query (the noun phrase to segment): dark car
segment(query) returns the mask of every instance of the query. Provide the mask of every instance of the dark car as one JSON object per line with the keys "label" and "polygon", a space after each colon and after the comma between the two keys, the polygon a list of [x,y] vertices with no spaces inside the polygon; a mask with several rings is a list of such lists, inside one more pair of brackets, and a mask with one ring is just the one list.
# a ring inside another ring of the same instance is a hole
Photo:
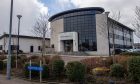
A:
{"label": "dark car", "polygon": [[115,49],[115,54],[119,54],[125,51],[122,51],[124,50],[119,49]]}

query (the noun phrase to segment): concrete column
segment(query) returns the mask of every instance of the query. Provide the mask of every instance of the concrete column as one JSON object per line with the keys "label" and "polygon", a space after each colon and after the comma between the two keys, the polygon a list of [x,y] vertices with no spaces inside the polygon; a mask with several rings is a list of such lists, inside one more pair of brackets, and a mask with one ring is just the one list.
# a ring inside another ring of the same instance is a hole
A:
{"label": "concrete column", "polygon": [[73,51],[77,52],[78,50],[78,34],[76,33],[74,33],[73,38],[74,36],[73,41]]}

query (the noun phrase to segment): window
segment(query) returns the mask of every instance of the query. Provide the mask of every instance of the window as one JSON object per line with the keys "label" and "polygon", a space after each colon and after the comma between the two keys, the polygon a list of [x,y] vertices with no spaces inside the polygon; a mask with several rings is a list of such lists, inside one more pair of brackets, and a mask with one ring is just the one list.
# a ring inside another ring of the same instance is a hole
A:
{"label": "window", "polygon": [[54,44],[50,46],[52,47],[50,48],[54,48]]}
{"label": "window", "polygon": [[41,50],[41,46],[38,46],[38,50],[40,51]]}
{"label": "window", "polygon": [[[83,11],[85,12],[84,14],[82,10],[82,13],[78,12],[78,14],[73,14],[76,16],[66,17],[64,19],[64,32],[72,32],[74,31],[78,33],[78,43],[79,51],[97,51],[97,47],[96,36],[96,26],[95,15],[95,11]],[[76,11],[75,13],[77,13]]]}
{"label": "window", "polygon": [[0,46],[0,50],[4,49],[3,48],[1,44]]}

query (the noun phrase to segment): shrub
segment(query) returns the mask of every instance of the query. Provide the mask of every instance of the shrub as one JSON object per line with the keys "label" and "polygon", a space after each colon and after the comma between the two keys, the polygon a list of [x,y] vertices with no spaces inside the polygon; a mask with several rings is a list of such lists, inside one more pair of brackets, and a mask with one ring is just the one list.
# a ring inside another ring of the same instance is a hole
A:
{"label": "shrub", "polygon": [[66,74],[69,80],[79,82],[83,81],[83,80],[85,77],[85,65],[84,65],[81,63],[76,61],[74,62],[69,62],[66,67]]}
{"label": "shrub", "polygon": [[0,60],[2,60],[6,59],[6,56],[2,55],[0,55]]}
{"label": "shrub", "polygon": [[135,57],[131,58],[128,62],[128,71],[129,77],[132,81],[139,82],[140,82],[140,57]]}
{"label": "shrub", "polygon": [[120,64],[113,64],[112,66],[111,64],[110,71],[110,75],[113,77],[118,77],[116,78],[123,77],[124,77],[124,69],[122,65]]}
{"label": "shrub", "polygon": [[93,74],[98,75],[104,75],[109,74],[107,73],[111,70],[105,67],[97,67],[93,69],[92,70],[92,74],[95,75]]}
{"label": "shrub", "polygon": [[121,53],[120,55],[127,56],[140,56],[140,53],[138,52],[123,52],[125,53]]}
{"label": "shrub", "polygon": [[[58,72],[55,71],[57,67],[58,70],[59,66],[60,65],[64,67],[64,65],[62,64],[62,65],[61,65],[61,63],[57,63],[58,61],[56,60],[62,60],[60,56],[56,55],[54,56],[52,56],[49,61],[49,63],[50,75],[55,78],[55,76],[61,75],[59,74],[55,74]],[[57,61],[57,62],[56,63],[56,61]],[[63,70],[64,70],[65,69],[63,69]]]}
{"label": "shrub", "polygon": [[86,83],[84,84],[95,84],[96,82],[96,77],[95,76],[90,74],[86,74],[85,77],[85,81]]}
{"label": "shrub", "polygon": [[60,56],[56,55],[54,56],[50,59],[51,64],[52,63],[54,62],[52,61],[58,60],[62,60]]}
{"label": "shrub", "polygon": [[31,60],[33,61],[31,62],[35,62],[39,63],[40,61],[39,56],[33,56],[29,57],[28,61]]}
{"label": "shrub", "polygon": [[110,67],[110,66],[112,63],[112,58],[110,57],[102,58],[104,57],[94,57],[92,58],[88,58],[80,61],[82,62],[82,63],[86,65],[86,69],[88,73],[94,68],[99,67]]}
{"label": "shrub", "polygon": [[[49,69],[47,65],[42,65],[43,69],[42,74],[42,78],[47,78],[49,75]],[[25,77],[29,77],[29,73],[28,66],[31,64],[27,63],[26,62],[24,69],[24,71]],[[39,71],[31,70],[31,76],[34,77],[39,77]],[[39,67],[39,64],[35,63],[33,63],[30,65]]]}
{"label": "shrub", "polygon": [[43,78],[48,78],[50,74],[49,73],[49,69],[48,65],[43,65],[42,68],[43,66],[42,77]]}
{"label": "shrub", "polygon": [[3,70],[4,69],[4,65],[3,61],[0,60],[0,70]]}
{"label": "shrub", "polygon": [[29,62],[28,57],[27,59],[26,55],[20,55],[21,58],[18,60],[18,68],[24,68],[24,64],[27,62]]}
{"label": "shrub", "polygon": [[[30,64],[28,63],[25,64],[24,73],[26,77],[29,77],[29,73],[28,66],[30,66]],[[39,75],[39,71],[31,70],[31,76],[34,77],[38,77]],[[32,62],[31,66],[39,66],[39,64],[35,63]]]}
{"label": "shrub", "polygon": [[52,67],[52,72],[53,76],[58,77],[60,77],[61,76],[63,71],[64,71],[64,61],[62,60],[55,60],[54,62],[53,60]]}
{"label": "shrub", "polygon": [[127,70],[128,72],[128,61],[131,57],[132,59],[132,56],[117,56],[115,57],[116,63],[120,64],[124,67],[125,73],[126,74],[128,75]]}
{"label": "shrub", "polygon": [[[16,56],[14,55],[12,55],[11,58],[11,66],[12,68],[16,67]],[[17,55],[17,60],[20,60],[21,58],[22,57],[18,56]]]}
{"label": "shrub", "polygon": [[11,67],[14,68],[16,64],[16,57],[15,56],[11,56]]}
{"label": "shrub", "polygon": [[50,62],[50,56],[44,56],[44,57],[46,64],[49,64]]}

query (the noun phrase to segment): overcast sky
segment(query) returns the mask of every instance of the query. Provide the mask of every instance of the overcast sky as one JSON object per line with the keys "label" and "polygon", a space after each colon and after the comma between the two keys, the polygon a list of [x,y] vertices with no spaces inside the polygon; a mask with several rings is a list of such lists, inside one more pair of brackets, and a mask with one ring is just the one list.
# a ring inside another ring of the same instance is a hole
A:
{"label": "overcast sky", "polygon": [[[120,22],[132,28],[132,24],[134,20],[135,15],[134,11],[135,7],[140,5],[140,0],[14,0],[14,4],[13,19],[13,26],[12,33],[17,33],[17,24],[18,20],[16,16],[18,14],[22,14],[21,25],[21,30],[20,34],[25,35],[33,35],[32,31],[31,31],[36,20],[40,12],[44,12],[47,13],[47,11],[50,15],[50,16],[56,13],[61,12],[65,10],[76,8],[89,7],[101,7],[105,8],[106,11],[114,12],[115,11],[121,11],[121,18]],[[9,21],[10,5],[10,1],[12,0],[0,0],[0,34],[4,34],[2,33],[4,32],[8,33],[9,25]],[[138,40],[135,36],[135,42],[138,42]]]}

